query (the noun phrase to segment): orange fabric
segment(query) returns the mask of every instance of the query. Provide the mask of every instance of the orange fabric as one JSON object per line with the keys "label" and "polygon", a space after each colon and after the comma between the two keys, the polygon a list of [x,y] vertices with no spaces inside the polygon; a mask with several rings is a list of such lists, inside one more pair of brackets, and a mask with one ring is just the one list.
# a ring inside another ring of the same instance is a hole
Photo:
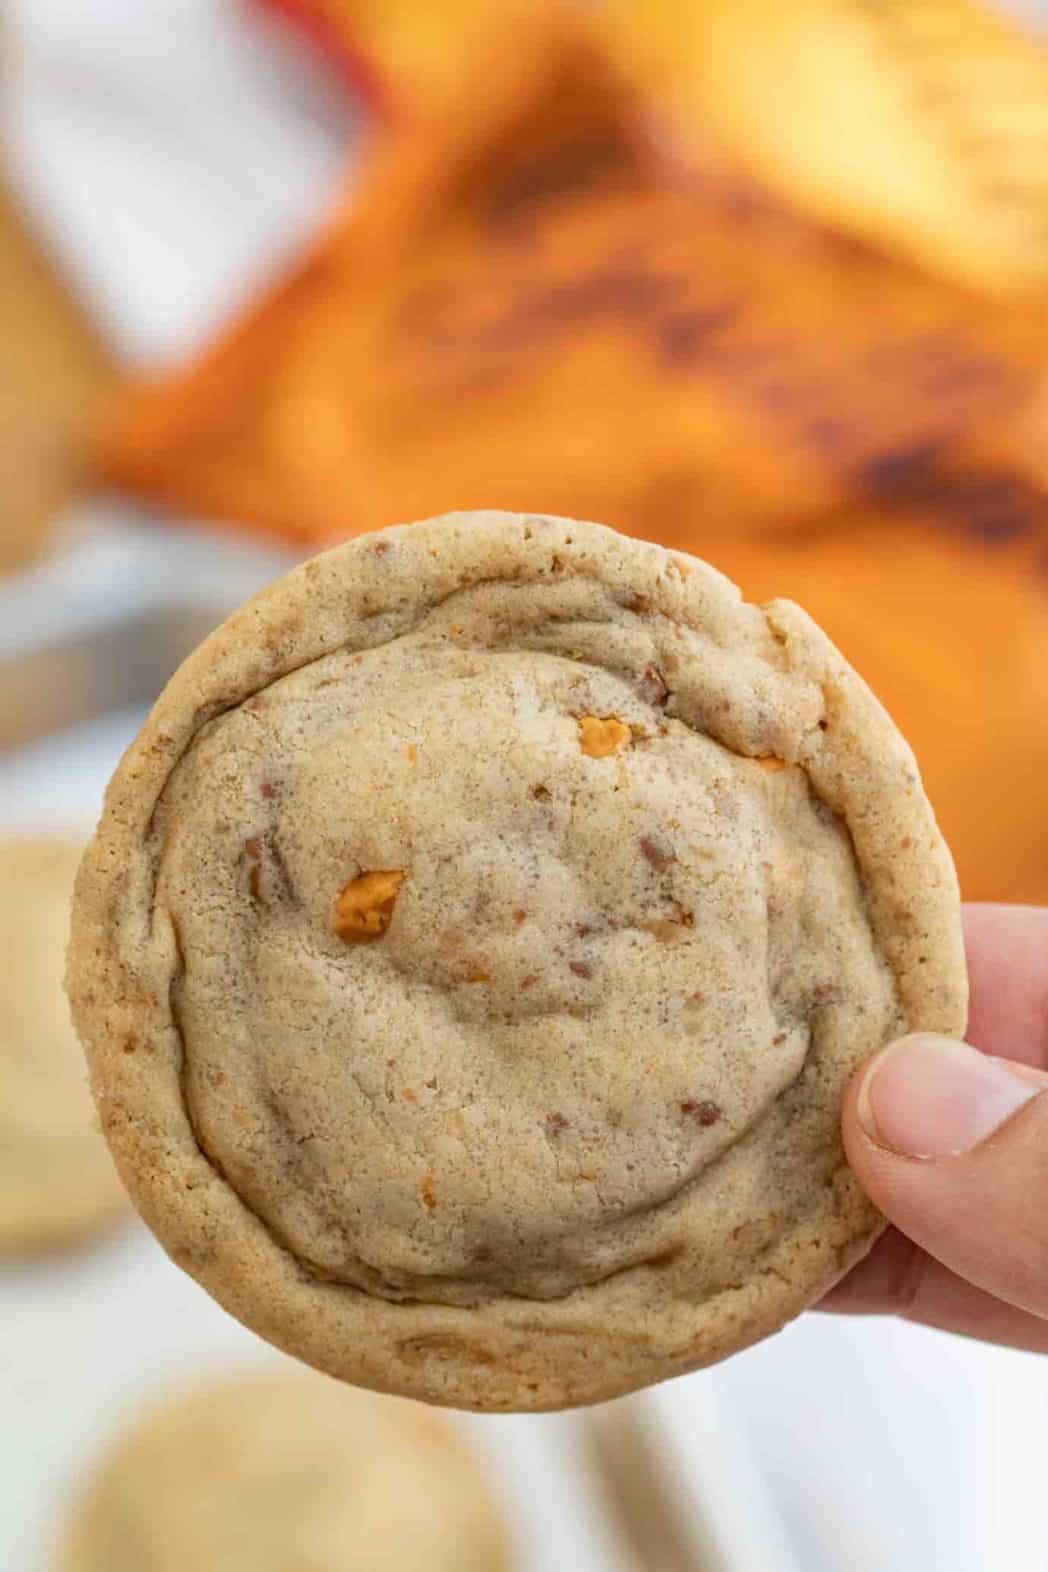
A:
{"label": "orange fabric", "polygon": [[711,558],[757,595],[789,592],[824,622],[903,723],[924,763],[971,894],[1048,898],[1048,839],[1043,802],[1048,704],[1048,395],[1048,323],[1039,307],[985,301],[803,219],[707,149],[682,168],[652,140],[641,106],[586,31],[550,15],[477,73],[468,103],[392,138],[312,256],[194,367],[129,390],[103,438],[99,464],[106,479],[194,511],[280,532],[305,544],[455,508],[499,506],[593,517]]}
{"label": "orange fabric", "polygon": [[741,585],[747,598],[759,601],[782,595],[798,601],[827,630],[884,703],[914,748],[929,795],[956,860],[965,898],[1048,902],[1048,579],[1048,531],[1017,540],[996,542],[880,517],[851,520],[849,529],[755,542],[719,542],[709,557]]}
{"label": "orange fabric", "polygon": [[[604,43],[687,141],[712,128],[758,176],[813,215],[964,283],[990,292],[1044,295],[1048,288],[1048,50],[1038,34],[990,0],[887,0],[870,6],[843,0],[602,0],[590,13]],[[479,43],[513,15],[541,12],[539,0],[274,0],[258,0],[292,19],[354,82],[378,110],[406,117],[442,106],[471,73]]]}
{"label": "orange fabric", "polygon": [[[1002,295],[1048,295],[1048,48],[1039,32],[1010,14],[1000,0],[788,0],[604,0],[601,21],[611,45],[686,136],[711,127],[756,174],[810,213],[967,285]],[[396,49],[376,59],[376,69],[396,74],[400,57]],[[334,14],[352,8],[353,0],[324,0]]]}
{"label": "orange fabric", "polygon": [[1039,308],[988,305],[806,222],[711,156],[683,171],[649,141],[637,103],[583,31],[553,23],[489,72],[459,115],[422,124],[378,154],[357,198],[304,265],[193,368],[131,390],[104,441],[103,466],[109,479],[166,496],[178,504],[317,540],[455,506],[499,505],[590,514],[635,531],[697,540],[721,531],[781,529],[852,506],[856,497],[965,515],[977,493],[1009,481],[1012,510],[1036,508],[1048,422],[1043,394],[1048,326]]}

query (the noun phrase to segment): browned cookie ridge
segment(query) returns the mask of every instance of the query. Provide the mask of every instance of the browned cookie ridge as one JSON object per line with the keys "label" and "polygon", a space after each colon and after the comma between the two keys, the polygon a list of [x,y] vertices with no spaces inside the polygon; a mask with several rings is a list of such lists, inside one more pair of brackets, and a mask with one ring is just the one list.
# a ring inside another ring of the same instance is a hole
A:
{"label": "browned cookie ridge", "polygon": [[823,1291],[873,1240],[879,1221],[846,1170],[837,1130],[842,1091],[856,1065],[904,1029],[963,1031],[966,989],[955,876],[908,749],[875,699],[805,614],[785,601],[754,608],[713,568],[588,523],[475,513],[366,536],[302,566],[231,618],[178,672],[115,777],[78,888],[69,985],[107,1135],[138,1205],[172,1255],[262,1335],[347,1380],[480,1408],[537,1408],[597,1400],[718,1358],[773,1330]]}

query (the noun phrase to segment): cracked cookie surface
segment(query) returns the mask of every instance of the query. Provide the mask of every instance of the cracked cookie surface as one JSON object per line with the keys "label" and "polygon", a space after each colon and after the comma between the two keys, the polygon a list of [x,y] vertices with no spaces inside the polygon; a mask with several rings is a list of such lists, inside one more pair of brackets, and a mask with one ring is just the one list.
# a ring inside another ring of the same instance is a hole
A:
{"label": "cracked cookie surface", "polygon": [[232,618],[179,672],[116,777],[81,879],[69,983],[106,1130],[142,1210],[172,1254],[232,1310],[273,1340],[347,1379],[471,1407],[544,1407],[603,1398],[718,1357],[774,1328],[825,1289],[874,1238],[879,1221],[846,1172],[836,1129],[842,1091],[857,1064],[905,1029],[964,1030],[965,986],[956,880],[907,747],[872,696],[810,620],[787,602],[756,609],[706,564],[572,521],[482,513],[382,532],[309,562]]}

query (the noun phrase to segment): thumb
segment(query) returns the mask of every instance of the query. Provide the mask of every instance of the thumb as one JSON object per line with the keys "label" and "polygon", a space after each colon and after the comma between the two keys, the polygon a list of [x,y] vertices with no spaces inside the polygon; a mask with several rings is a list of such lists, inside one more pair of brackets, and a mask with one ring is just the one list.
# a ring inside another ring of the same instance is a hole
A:
{"label": "thumb", "polygon": [[847,1157],[862,1187],[900,1231],[958,1275],[991,1294],[1035,1315],[1048,1316],[1048,1096],[1048,1072],[988,1055],[950,1038],[920,1034],[901,1039],[876,1055],[853,1080],[844,1108],[843,1129]]}

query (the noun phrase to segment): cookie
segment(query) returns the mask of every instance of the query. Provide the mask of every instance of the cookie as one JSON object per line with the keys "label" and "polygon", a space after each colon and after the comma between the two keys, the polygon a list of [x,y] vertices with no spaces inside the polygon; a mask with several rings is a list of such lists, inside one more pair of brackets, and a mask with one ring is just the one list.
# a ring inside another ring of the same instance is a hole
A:
{"label": "cookie", "polygon": [[837,1131],[842,1092],[855,1068],[880,1045],[906,1030],[963,1031],[967,993],[956,879],[909,749],[869,691],[806,614],[786,601],[753,607],[712,567],[588,523],[481,512],[382,531],[309,561],[235,614],[177,673],[115,776],[78,882],[68,983],[105,1131],[137,1205],[173,1258],[262,1336],[337,1376],[384,1390],[482,1409],[541,1409],[601,1400],[722,1357],[779,1327],[825,1291],[870,1245],[881,1223],[847,1171]]}
{"label": "cookie", "polygon": [[24,1254],[72,1243],[114,1220],[128,1205],[105,1143],[99,1134],[82,1055],[71,1024],[62,979],[71,894],[81,849],[58,839],[28,838],[0,841],[0,1254]]}
{"label": "cookie", "polygon": [[210,1381],[151,1410],[117,1442],[73,1509],[54,1572],[184,1572],[188,1568],[226,1572],[455,1572],[508,1572],[508,1543],[478,1464],[448,1421],[420,1407],[353,1391],[298,1368]]}

